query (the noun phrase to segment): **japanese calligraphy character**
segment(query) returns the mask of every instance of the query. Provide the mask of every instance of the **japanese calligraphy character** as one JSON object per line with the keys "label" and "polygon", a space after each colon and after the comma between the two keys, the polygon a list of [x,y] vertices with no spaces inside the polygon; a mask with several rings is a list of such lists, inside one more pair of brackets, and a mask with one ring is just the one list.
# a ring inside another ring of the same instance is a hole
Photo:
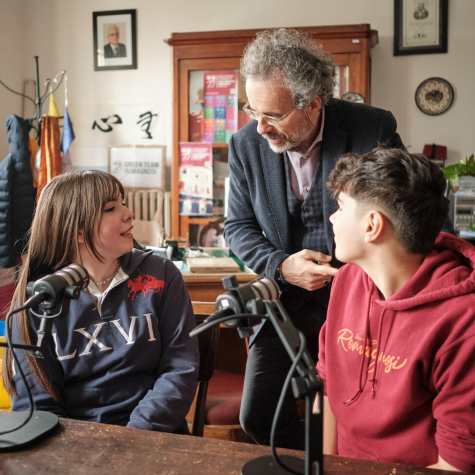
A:
{"label": "japanese calligraphy character", "polygon": [[151,126],[152,118],[156,116],[157,116],[157,114],[153,114],[151,113],[153,112],[149,111],[139,115],[140,119],[137,123],[137,124],[141,124],[141,128],[147,135],[146,139],[151,139],[153,138],[149,130]]}

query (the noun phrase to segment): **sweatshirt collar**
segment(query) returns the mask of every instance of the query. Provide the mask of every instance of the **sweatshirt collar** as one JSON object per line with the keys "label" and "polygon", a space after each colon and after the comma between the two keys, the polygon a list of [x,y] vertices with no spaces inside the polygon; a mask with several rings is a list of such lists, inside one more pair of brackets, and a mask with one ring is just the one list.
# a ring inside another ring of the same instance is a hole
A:
{"label": "sweatshirt collar", "polygon": [[120,266],[118,270],[111,283],[104,292],[101,292],[92,280],[89,281],[88,289],[91,294],[97,299],[96,306],[100,316],[101,314],[101,306],[102,302],[111,289],[117,286],[129,278],[129,275],[125,273]]}

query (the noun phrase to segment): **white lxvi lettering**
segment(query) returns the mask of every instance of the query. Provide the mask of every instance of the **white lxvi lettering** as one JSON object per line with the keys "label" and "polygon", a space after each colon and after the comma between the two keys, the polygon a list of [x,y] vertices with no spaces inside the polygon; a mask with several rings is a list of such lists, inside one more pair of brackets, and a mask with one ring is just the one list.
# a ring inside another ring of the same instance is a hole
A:
{"label": "white lxvi lettering", "polygon": [[75,357],[77,350],[74,350],[74,352],[72,354],[64,356],[59,356],[58,350],[57,339],[57,335],[56,333],[52,333],[53,339],[54,339],[55,349],[56,354],[59,361],[71,359]]}
{"label": "white lxvi lettering", "polygon": [[153,328],[151,320],[151,313],[147,313],[149,314],[144,314],[147,320],[149,332],[150,338],[148,341],[155,341],[156,339],[154,336],[153,332]]}
{"label": "white lxvi lettering", "polygon": [[73,330],[83,335],[89,339],[89,341],[85,349],[79,356],[84,356],[82,355],[90,354],[90,350],[93,344],[96,344],[100,349],[102,351],[112,350],[113,348],[103,345],[97,338],[100,331],[105,322],[99,324],[93,325],[97,328],[92,336],[87,332],[86,332],[84,328]]}
{"label": "white lxvi lettering", "polygon": [[[100,351],[104,351],[113,350],[113,348],[107,346],[100,342],[97,338],[105,322],[94,325],[96,328],[92,336],[83,328],[73,330],[88,338],[88,343],[83,352],[77,356],[83,356],[91,353],[92,344],[96,344],[100,349]],[[111,321],[125,339],[128,346],[134,343],[133,337],[136,323],[138,316],[132,316],[128,334],[121,325],[119,319]],[[57,334],[52,333],[55,345],[55,350],[58,360],[61,361],[71,359],[75,357],[77,352],[76,348],[72,354],[60,356],[58,351]],[[156,341],[153,330],[153,326],[151,318],[152,313],[144,314],[147,321],[147,325],[149,332],[149,341]]]}
{"label": "white lxvi lettering", "polygon": [[129,330],[129,334],[126,333],[120,324],[120,320],[119,319],[111,321],[117,328],[127,341],[127,345],[131,345],[135,342],[132,340],[135,324],[138,317],[136,316],[132,316],[131,319],[131,324]]}

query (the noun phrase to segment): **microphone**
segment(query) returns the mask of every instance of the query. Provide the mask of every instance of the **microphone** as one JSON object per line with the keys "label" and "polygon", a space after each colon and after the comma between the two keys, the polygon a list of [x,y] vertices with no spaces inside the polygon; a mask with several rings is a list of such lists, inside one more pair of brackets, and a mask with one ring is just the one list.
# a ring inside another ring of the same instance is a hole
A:
{"label": "microphone", "polygon": [[[215,306],[216,312],[209,316],[205,321],[209,322],[227,315],[252,313],[250,302],[258,298],[265,300],[278,300],[280,295],[280,289],[277,283],[273,279],[266,277],[261,277],[252,281],[247,284],[239,286],[237,278],[233,275],[222,279],[224,289],[228,291],[217,297]],[[240,318],[224,322],[224,325],[231,326],[238,326]]]}
{"label": "microphone", "polygon": [[48,275],[34,282],[29,282],[25,291],[30,295],[34,295],[25,303],[25,307],[30,308],[38,306],[46,310],[53,308],[58,304],[62,304],[61,308],[58,313],[54,315],[38,314],[31,309],[33,314],[41,319],[40,326],[37,332],[37,344],[35,348],[30,350],[26,350],[31,356],[42,358],[46,357],[48,353],[47,337],[51,336],[53,321],[54,318],[63,317],[68,314],[70,300],[79,298],[80,291],[88,286],[89,280],[89,275],[86,269],[82,266],[78,264],[71,264],[52,275]]}
{"label": "microphone", "polygon": [[[7,347],[25,350],[29,354],[34,357],[44,358],[48,353],[46,337],[51,335],[51,331],[54,318],[58,318],[65,317],[68,313],[71,300],[79,298],[80,290],[86,288],[89,282],[89,275],[86,269],[82,266],[78,264],[71,264],[52,275],[48,275],[34,282],[27,283],[26,291],[31,297],[20,307],[18,307],[7,314],[6,320],[8,328],[8,322],[12,315],[29,308],[32,314],[41,319],[39,330],[37,332],[37,345],[11,344],[9,337],[9,329],[6,333],[7,339],[7,343],[0,342],[0,347]],[[56,306],[58,303],[62,303],[58,313],[53,315],[39,314],[35,312],[36,307],[40,307],[44,309],[50,309]],[[2,447],[0,442],[0,452]],[[16,365],[18,365],[14,357]]]}
{"label": "microphone", "polygon": [[[12,358],[28,394],[30,411],[16,412],[2,418],[0,422],[0,452],[23,448],[36,440],[53,431],[59,424],[59,418],[50,412],[33,410],[34,405],[30,388],[17,357],[13,349],[23,349],[33,357],[42,358],[48,356],[48,344],[46,338],[51,335],[53,319],[66,316],[69,310],[70,300],[79,298],[80,290],[86,288],[89,282],[89,275],[86,269],[78,264],[72,264],[55,273],[44,277],[34,282],[29,282],[26,289],[27,293],[32,296],[21,306],[9,312],[6,317],[6,335],[7,343],[0,342],[0,346],[10,348]],[[10,334],[10,320],[12,315],[29,308],[33,314],[41,319],[40,327],[38,333],[37,345],[12,344]],[[56,315],[38,314],[32,309],[38,307],[45,309],[54,308],[59,302],[62,306]]]}
{"label": "microphone", "polygon": [[[305,475],[314,474],[313,467],[316,461],[317,474],[323,474],[323,453],[322,449],[323,431],[323,381],[316,376],[315,363],[306,348],[305,337],[293,324],[279,299],[280,291],[278,284],[272,278],[262,277],[239,287],[236,275],[222,278],[223,286],[227,292],[218,296],[215,307],[216,311],[190,333],[192,337],[219,323],[229,326],[236,327],[241,338],[252,336],[253,331],[252,326],[266,319],[272,323],[276,331],[292,361],[292,365],[283,387],[272,426],[270,441],[273,455],[251,460],[242,467],[241,474],[269,474],[275,472],[276,462],[285,469],[281,473],[293,471],[278,460],[275,451],[274,436],[280,413],[281,405],[290,384],[295,398],[305,397]],[[292,468],[297,468],[303,461],[287,455],[285,461],[292,463]],[[316,397],[320,404],[314,414],[312,409]]]}
{"label": "microphone", "polygon": [[30,295],[41,294],[43,299],[39,306],[44,309],[49,309],[54,308],[57,304],[62,302],[65,297],[69,299],[75,299],[79,297],[79,292],[88,286],[89,280],[89,275],[87,271],[82,265],[76,264],[71,264],[51,275],[46,276],[34,282],[29,282],[26,288],[26,292]]}
{"label": "microphone", "polygon": [[[260,323],[265,316],[255,315],[255,309],[258,301],[261,305],[263,300],[278,300],[280,295],[280,290],[278,285],[273,279],[266,277],[261,277],[252,281],[247,284],[240,286],[235,275],[231,275],[222,279],[223,287],[227,292],[217,297],[215,307],[216,311],[210,315],[197,327],[190,334],[192,337],[197,335],[213,324],[222,323],[226,326],[233,327],[237,327],[239,335],[243,338],[250,336],[253,332],[251,327]],[[237,318],[226,318],[235,315]]]}

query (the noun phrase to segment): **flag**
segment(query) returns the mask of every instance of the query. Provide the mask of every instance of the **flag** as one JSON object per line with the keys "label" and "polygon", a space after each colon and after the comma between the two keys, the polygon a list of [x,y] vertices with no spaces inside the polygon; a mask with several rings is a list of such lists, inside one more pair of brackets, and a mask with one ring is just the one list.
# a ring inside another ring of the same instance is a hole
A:
{"label": "flag", "polygon": [[72,124],[69,115],[67,106],[64,114],[63,129],[61,149],[64,156],[75,138],[75,136]]}
{"label": "flag", "polygon": [[60,117],[60,114],[55,101],[52,92],[50,95],[50,99],[48,115],[51,116],[56,117]]}

